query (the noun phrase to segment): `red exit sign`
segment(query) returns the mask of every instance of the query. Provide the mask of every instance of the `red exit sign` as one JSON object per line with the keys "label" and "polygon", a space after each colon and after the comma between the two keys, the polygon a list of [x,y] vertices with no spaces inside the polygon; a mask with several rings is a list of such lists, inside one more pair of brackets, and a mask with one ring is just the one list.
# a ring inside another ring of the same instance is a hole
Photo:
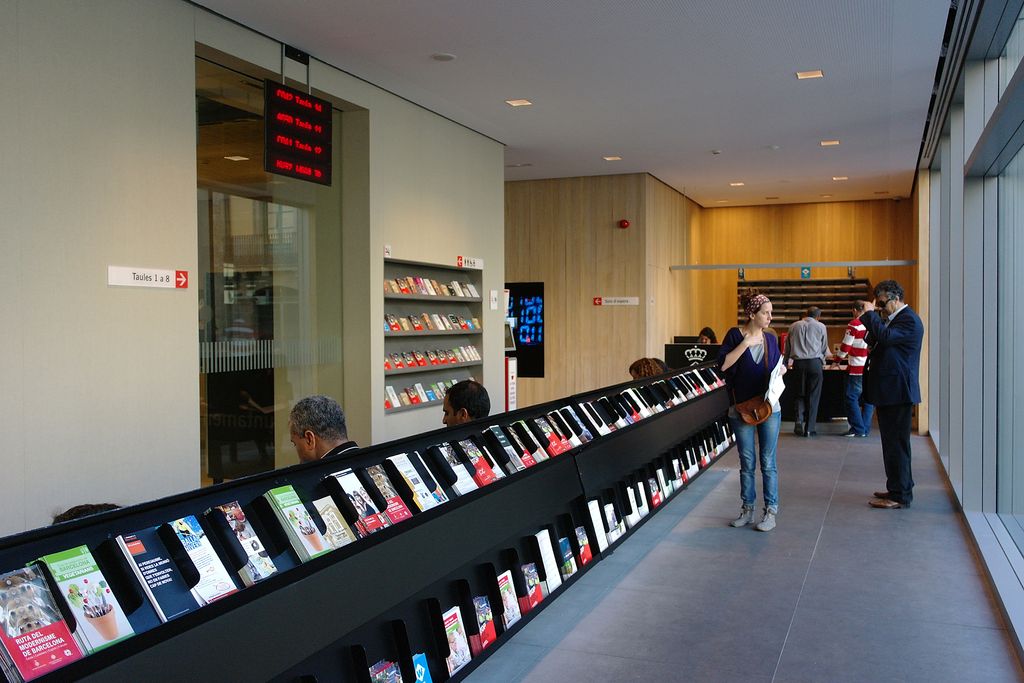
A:
{"label": "red exit sign", "polygon": [[324,185],[331,185],[332,121],[332,108],[330,102],[270,80],[265,80],[265,171],[309,181]]}

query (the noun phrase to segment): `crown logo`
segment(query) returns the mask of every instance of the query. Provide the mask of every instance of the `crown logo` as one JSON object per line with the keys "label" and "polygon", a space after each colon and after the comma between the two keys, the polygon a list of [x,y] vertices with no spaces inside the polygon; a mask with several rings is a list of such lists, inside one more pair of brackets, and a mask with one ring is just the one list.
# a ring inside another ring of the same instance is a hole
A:
{"label": "crown logo", "polygon": [[698,364],[702,362],[706,359],[708,353],[706,349],[696,347],[692,347],[685,350],[684,354],[691,364]]}

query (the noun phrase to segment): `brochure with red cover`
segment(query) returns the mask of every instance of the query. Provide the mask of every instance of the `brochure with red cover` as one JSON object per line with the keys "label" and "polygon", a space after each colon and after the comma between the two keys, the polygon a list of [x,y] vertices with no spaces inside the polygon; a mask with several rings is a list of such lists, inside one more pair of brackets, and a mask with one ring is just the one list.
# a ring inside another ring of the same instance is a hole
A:
{"label": "brochure with red cover", "polygon": [[30,566],[0,575],[0,642],[20,678],[28,681],[49,673],[83,657],[82,647],[73,636],[41,571],[37,566]]}
{"label": "brochure with red cover", "polygon": [[527,587],[527,595],[520,599],[521,612],[525,614],[543,601],[543,591],[535,563],[526,563],[521,566],[521,570]]}
{"label": "brochure with red cover", "polygon": [[473,596],[473,603],[478,629],[478,634],[469,636],[470,651],[475,658],[479,654],[496,640],[496,631],[492,611],[489,600],[486,596]]}
{"label": "brochure with red cover", "polygon": [[412,514],[395,489],[384,470],[382,465],[378,464],[367,467],[365,471],[379,493],[386,503],[385,513],[392,524],[411,518]]}
{"label": "brochure with red cover", "polygon": [[584,526],[575,527],[575,530],[579,552],[580,565],[583,566],[587,565],[592,559],[592,553],[589,544],[589,539]]}
{"label": "brochure with red cover", "polygon": [[497,477],[486,458],[476,443],[471,439],[466,438],[455,443],[468,460],[471,466],[470,471],[471,476],[478,486],[482,487],[495,481]]}

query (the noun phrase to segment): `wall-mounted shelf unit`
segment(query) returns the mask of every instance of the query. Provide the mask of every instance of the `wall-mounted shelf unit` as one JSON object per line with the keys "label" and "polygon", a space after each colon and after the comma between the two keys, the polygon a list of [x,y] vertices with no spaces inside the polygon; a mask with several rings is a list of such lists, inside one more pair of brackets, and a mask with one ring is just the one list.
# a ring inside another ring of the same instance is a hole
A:
{"label": "wall-mounted shelf unit", "polygon": [[822,309],[821,322],[828,327],[845,327],[852,317],[851,310],[857,300],[871,299],[871,282],[866,279],[839,279],[737,280],[737,318],[739,326],[746,323],[746,315],[738,304],[739,294],[750,288],[756,289],[769,297],[773,305],[773,326],[782,329],[799,320],[810,306],[816,306]]}

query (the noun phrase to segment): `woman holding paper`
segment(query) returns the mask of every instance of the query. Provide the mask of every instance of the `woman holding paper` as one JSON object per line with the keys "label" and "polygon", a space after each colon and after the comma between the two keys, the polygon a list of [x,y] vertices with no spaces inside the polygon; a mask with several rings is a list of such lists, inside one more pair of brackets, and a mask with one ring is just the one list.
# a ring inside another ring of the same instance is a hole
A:
{"label": "woman holding paper", "polygon": [[[758,531],[770,531],[775,527],[778,510],[778,478],[776,464],[777,444],[781,420],[781,410],[776,390],[767,395],[773,374],[780,378],[785,371],[777,339],[773,334],[766,332],[772,321],[772,304],[767,296],[751,290],[741,296],[740,303],[748,319],[743,326],[730,329],[723,341],[718,360],[725,377],[731,405],[727,416],[736,438],[740,464],[740,478],[742,507],[740,515],[729,524],[734,527],[743,527],[753,522],[756,497],[755,474],[755,433],[758,444],[763,487],[764,505],[763,517],[755,527]],[[768,397],[771,409],[770,415],[760,424],[748,424],[736,410],[736,405],[757,397]]]}

